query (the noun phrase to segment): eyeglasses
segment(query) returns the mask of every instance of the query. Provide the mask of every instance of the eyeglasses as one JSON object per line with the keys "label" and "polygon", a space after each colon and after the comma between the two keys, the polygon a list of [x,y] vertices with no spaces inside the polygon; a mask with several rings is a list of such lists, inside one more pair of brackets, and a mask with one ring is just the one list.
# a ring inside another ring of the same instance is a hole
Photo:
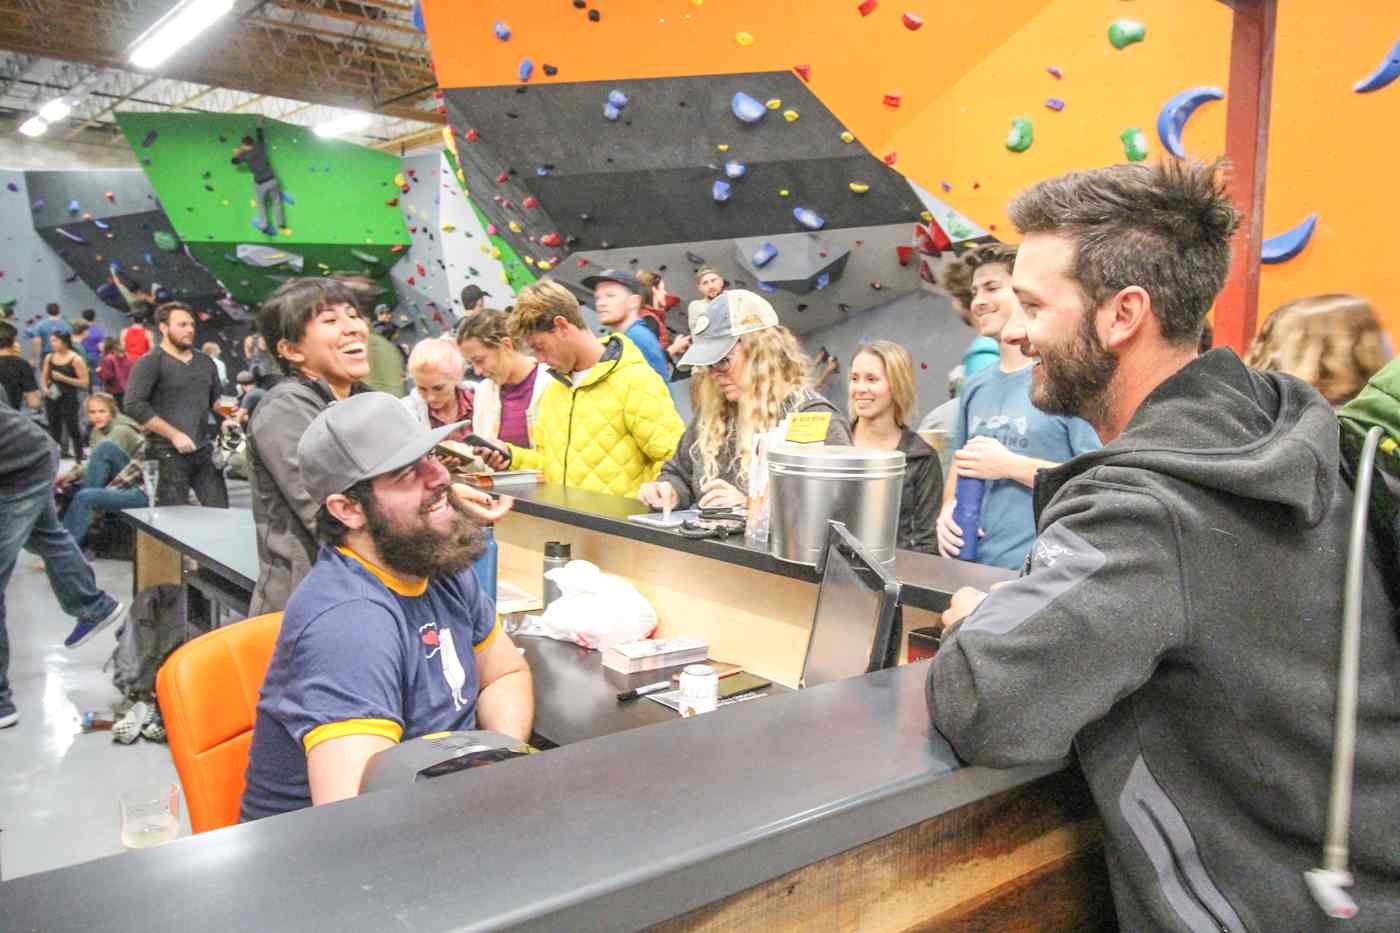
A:
{"label": "eyeglasses", "polygon": [[733,351],[728,354],[708,367],[711,371],[722,374],[728,372],[733,364],[731,358]]}

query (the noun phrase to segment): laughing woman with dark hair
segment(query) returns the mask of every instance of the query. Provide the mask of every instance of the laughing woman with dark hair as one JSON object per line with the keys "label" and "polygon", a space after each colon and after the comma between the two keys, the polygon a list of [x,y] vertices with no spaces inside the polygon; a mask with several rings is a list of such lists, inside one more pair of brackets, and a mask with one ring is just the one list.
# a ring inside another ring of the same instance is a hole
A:
{"label": "laughing woman with dark hair", "polygon": [[261,304],[258,329],[286,377],[270,389],[253,412],[248,433],[254,514],[261,571],[251,600],[250,615],[282,610],[296,586],[309,572],[316,555],[316,513],[319,506],[306,492],[296,447],[308,424],[331,403],[367,388],[360,383],[369,374],[368,323],[358,311],[354,291],[334,278],[301,278],[286,282]]}

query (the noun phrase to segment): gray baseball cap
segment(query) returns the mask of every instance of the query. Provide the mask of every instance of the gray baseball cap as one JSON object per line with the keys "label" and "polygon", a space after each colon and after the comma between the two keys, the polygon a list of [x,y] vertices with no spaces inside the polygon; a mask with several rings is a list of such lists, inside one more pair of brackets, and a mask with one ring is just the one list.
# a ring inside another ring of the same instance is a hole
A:
{"label": "gray baseball cap", "polygon": [[690,325],[693,344],[677,363],[678,366],[711,366],[728,355],[742,335],[780,325],[776,311],[767,300],[755,293],[739,289],[732,289],[722,293],[710,302],[707,308],[695,309],[693,301]]}
{"label": "gray baseball cap", "polygon": [[401,401],[386,393],[369,391],[333,403],[320,413],[306,429],[296,447],[304,485],[313,500],[321,505],[331,495],[342,493],[357,482],[399,470],[417,461],[468,421],[461,421],[431,430],[426,429]]}

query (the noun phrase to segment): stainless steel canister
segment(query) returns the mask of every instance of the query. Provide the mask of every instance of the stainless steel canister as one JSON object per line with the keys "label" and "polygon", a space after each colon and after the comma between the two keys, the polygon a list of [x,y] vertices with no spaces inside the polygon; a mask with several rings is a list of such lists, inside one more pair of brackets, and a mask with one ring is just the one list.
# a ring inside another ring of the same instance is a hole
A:
{"label": "stainless steel canister", "polygon": [[882,562],[894,560],[901,493],[906,463],[903,451],[838,446],[782,444],[768,450],[769,492],[771,512],[770,554],[787,561],[816,565],[826,548],[829,520],[841,521]]}

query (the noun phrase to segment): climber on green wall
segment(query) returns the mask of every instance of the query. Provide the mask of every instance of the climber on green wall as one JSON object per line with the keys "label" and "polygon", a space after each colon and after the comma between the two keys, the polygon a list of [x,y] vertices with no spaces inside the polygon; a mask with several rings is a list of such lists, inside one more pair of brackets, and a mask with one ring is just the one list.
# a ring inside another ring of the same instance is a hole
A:
{"label": "climber on green wall", "polygon": [[[244,135],[241,145],[233,150],[232,163],[236,165],[242,163],[247,165],[253,175],[255,200],[258,216],[252,222],[253,226],[269,235],[275,236],[278,228],[286,226],[281,187],[270,163],[263,132],[263,118],[259,115],[256,128],[256,138]],[[271,197],[277,221],[277,227],[270,226],[266,202]]]}

